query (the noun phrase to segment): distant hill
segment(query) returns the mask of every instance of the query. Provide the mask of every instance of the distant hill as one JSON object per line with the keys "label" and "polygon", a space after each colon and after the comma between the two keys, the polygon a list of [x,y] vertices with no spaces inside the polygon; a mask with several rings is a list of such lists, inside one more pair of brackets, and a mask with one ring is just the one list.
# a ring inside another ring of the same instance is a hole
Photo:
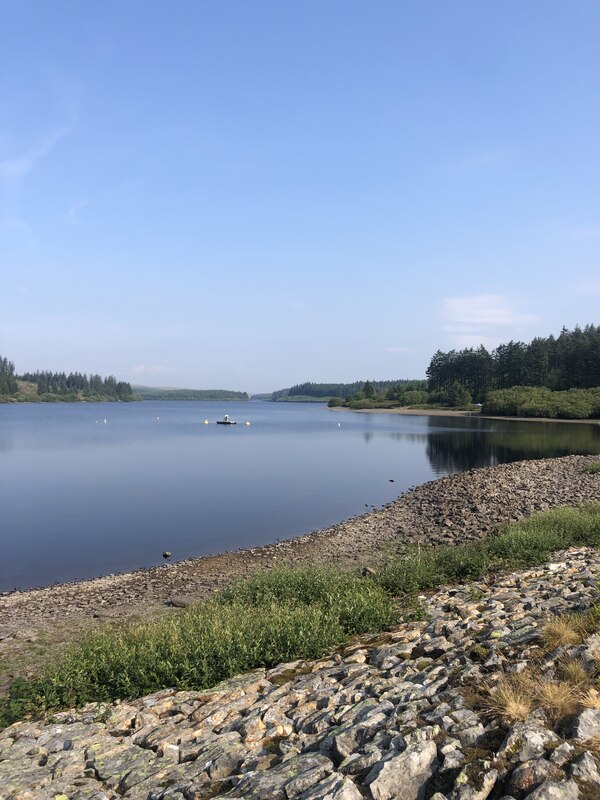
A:
{"label": "distant hill", "polygon": [[134,385],[132,388],[134,395],[144,400],[192,400],[199,401],[206,400],[247,401],[249,398],[246,392],[233,391],[220,389],[200,390],[187,389],[163,387],[153,387]]}

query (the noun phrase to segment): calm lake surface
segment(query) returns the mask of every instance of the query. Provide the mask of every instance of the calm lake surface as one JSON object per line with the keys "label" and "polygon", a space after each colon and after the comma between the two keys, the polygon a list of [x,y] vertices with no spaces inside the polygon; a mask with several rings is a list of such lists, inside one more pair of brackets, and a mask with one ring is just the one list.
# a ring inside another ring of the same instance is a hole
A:
{"label": "calm lake surface", "polygon": [[[125,404],[28,404],[0,405],[0,591],[46,585],[160,564],[165,549],[176,559],[258,545],[321,528],[389,502],[408,488],[447,473],[516,460],[580,453],[600,453],[600,426],[486,420],[474,418],[411,416],[338,412],[316,404],[149,402]],[[239,423],[230,427],[213,424],[227,412]]]}

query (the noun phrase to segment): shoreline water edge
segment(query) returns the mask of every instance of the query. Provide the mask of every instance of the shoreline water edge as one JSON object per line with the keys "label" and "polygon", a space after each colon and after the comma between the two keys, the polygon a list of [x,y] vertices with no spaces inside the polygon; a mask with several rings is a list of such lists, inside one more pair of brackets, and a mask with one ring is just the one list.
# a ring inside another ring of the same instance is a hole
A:
{"label": "shoreline water edge", "polygon": [[389,414],[415,416],[465,417],[491,420],[545,423],[586,424],[595,425],[600,425],[600,419],[562,419],[542,417],[527,417],[483,415],[478,411],[446,409],[390,408],[355,409],[336,406],[328,410],[366,414]]}
{"label": "shoreline water edge", "polygon": [[230,581],[282,563],[294,565],[328,563],[350,568],[368,565],[377,568],[389,554],[415,544],[428,545],[456,543],[482,539],[503,525],[557,506],[574,506],[600,501],[600,481],[597,476],[582,471],[585,465],[598,460],[598,456],[568,456],[559,458],[514,462],[446,476],[410,489],[385,506],[324,529],[264,546],[197,558],[83,581],[0,594],[0,658],[25,650],[37,641],[66,641],[91,624],[135,618],[149,618],[169,606],[183,607],[203,598]]}

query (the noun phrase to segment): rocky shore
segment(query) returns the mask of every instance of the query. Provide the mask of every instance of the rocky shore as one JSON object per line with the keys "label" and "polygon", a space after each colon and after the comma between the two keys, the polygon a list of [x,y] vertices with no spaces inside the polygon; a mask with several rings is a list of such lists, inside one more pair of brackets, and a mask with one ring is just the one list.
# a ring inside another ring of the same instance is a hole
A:
{"label": "rocky shore", "polygon": [[586,697],[571,682],[572,707],[535,704],[516,722],[492,704],[486,707],[487,690],[535,665],[539,685],[565,685],[566,664],[578,664],[583,680],[596,681],[600,656],[600,635],[594,634],[556,644],[544,640],[544,627],[549,619],[590,608],[598,599],[599,553],[583,548],[557,553],[553,562],[535,569],[494,576],[494,580],[447,588],[422,599],[427,621],[404,624],[383,635],[359,637],[334,656],[313,662],[296,662],[242,676],[204,692],[161,692],[138,700],[106,705],[92,704],[80,710],[59,713],[46,722],[19,722],[0,733],[0,800],[200,800],[234,798],[253,800],[520,800],[589,800],[600,797],[599,753],[600,699],[593,688]]}
{"label": "rocky shore", "polygon": [[598,459],[593,456],[571,456],[563,458],[518,462],[447,476],[414,488],[386,506],[321,531],[270,545],[211,557],[199,558],[130,573],[41,589],[0,595],[0,662],[5,665],[0,675],[0,691],[17,672],[21,674],[35,661],[37,652],[59,647],[84,629],[110,620],[154,616],[167,606],[183,606],[205,596],[231,579],[283,562],[297,564],[330,562],[345,565],[376,565],[390,552],[414,543],[430,544],[460,542],[482,538],[504,524],[556,506],[573,506],[600,499],[600,483],[597,476],[582,472],[582,466]]}

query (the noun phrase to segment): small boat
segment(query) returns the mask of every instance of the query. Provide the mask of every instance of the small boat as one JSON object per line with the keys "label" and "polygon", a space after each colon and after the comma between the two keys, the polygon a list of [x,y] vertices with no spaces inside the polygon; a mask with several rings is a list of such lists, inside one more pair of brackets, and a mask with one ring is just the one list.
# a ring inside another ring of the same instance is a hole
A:
{"label": "small boat", "polygon": [[225,414],[222,420],[217,420],[217,424],[228,425],[233,425],[237,424],[237,422],[233,420],[230,419],[229,415]]}

